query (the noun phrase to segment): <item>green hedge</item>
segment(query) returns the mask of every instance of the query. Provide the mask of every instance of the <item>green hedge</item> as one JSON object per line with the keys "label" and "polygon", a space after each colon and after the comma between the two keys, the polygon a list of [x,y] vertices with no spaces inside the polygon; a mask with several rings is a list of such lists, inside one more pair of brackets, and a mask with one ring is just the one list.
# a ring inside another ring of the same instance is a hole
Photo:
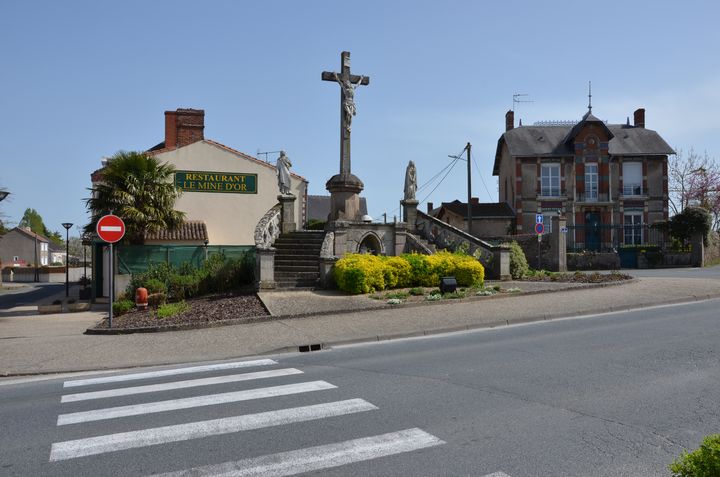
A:
{"label": "green hedge", "polygon": [[337,262],[334,269],[334,278],[339,289],[352,294],[368,293],[389,288],[405,288],[419,286],[434,287],[439,286],[441,277],[454,276],[460,286],[481,286],[484,282],[484,268],[478,260],[471,256],[446,252],[440,252],[433,255],[406,254],[396,257],[390,257],[360,254],[348,254]]}
{"label": "green hedge", "polygon": [[720,476],[720,434],[715,434],[706,437],[699,448],[690,453],[685,452],[669,466],[671,472],[673,477],[716,477]]}

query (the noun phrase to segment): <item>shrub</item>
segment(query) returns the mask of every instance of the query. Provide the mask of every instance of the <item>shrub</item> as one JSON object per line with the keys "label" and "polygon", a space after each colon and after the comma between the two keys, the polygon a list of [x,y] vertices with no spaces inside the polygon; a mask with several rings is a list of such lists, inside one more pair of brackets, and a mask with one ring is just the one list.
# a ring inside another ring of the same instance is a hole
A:
{"label": "shrub", "polygon": [[161,305],[165,304],[167,301],[167,295],[164,293],[154,293],[148,295],[148,306],[152,308],[157,308]]}
{"label": "shrub", "polygon": [[420,288],[416,287],[409,290],[409,294],[413,296],[423,296],[424,294],[424,292],[422,288]]}
{"label": "shrub", "polygon": [[148,294],[161,293],[167,293],[167,285],[158,279],[154,278],[150,278],[142,283],[142,286],[148,290]]}
{"label": "shrub", "polygon": [[716,434],[705,437],[700,447],[694,451],[690,453],[685,452],[672,463],[669,465],[669,469],[672,473],[673,477],[715,477],[720,476],[720,434]]}
{"label": "shrub", "polygon": [[385,289],[385,284],[382,260],[380,257],[372,255],[356,254],[349,254],[336,262],[334,275],[337,285],[342,290],[354,294],[367,293]]}
{"label": "shrub", "polygon": [[134,303],[130,300],[121,300],[113,303],[113,314],[116,316],[120,316],[127,313],[134,307]]}
{"label": "shrub", "polygon": [[355,254],[348,254],[336,263],[334,273],[336,283],[339,289],[353,294],[368,293],[394,287],[427,286],[438,286],[442,276],[455,276],[460,286],[481,286],[484,281],[484,268],[478,260],[471,256],[441,252],[433,255],[405,254],[399,257],[389,257]]}
{"label": "shrub", "polygon": [[200,282],[202,277],[198,272],[190,275],[173,274],[169,277],[168,296],[171,301],[179,301],[196,296],[198,293]]}
{"label": "shrub", "polygon": [[708,238],[712,225],[712,216],[707,210],[701,207],[686,207],[683,211],[677,214],[670,219],[669,227],[671,236],[685,243],[692,238],[692,236],[698,233],[702,235],[705,247],[708,245]]}
{"label": "shrub", "polygon": [[510,243],[510,274],[513,279],[522,279],[528,274],[529,268],[526,257],[523,250],[517,242],[514,241]]}
{"label": "shrub", "polygon": [[184,301],[179,301],[181,302],[160,305],[157,310],[157,317],[161,319],[171,317],[186,311],[190,308],[188,304]]}

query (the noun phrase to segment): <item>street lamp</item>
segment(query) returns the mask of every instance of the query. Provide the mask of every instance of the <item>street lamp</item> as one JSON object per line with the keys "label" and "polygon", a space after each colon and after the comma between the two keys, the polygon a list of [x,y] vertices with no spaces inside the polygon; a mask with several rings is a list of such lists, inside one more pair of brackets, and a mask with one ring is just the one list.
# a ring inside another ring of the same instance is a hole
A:
{"label": "street lamp", "polygon": [[66,257],[65,261],[66,275],[66,297],[69,297],[69,229],[74,225],[71,223],[64,223],[60,224],[66,229]]}

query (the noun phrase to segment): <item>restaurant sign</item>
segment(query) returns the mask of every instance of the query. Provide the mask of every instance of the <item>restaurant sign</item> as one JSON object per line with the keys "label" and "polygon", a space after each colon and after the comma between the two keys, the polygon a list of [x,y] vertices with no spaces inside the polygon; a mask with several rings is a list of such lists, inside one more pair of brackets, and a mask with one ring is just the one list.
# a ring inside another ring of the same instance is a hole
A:
{"label": "restaurant sign", "polygon": [[181,171],[175,171],[175,186],[179,189],[186,192],[209,192],[232,193],[257,194],[257,174],[250,174],[223,172]]}

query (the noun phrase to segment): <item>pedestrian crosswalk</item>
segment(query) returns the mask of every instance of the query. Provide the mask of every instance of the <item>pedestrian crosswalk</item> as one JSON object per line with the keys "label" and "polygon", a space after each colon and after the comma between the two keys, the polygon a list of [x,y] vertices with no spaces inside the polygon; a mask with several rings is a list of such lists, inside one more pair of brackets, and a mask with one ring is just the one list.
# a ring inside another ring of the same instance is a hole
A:
{"label": "pedestrian crosswalk", "polygon": [[[302,380],[303,371],[295,368],[283,368],[273,359],[254,360],[66,381],[62,389],[77,391],[60,396],[61,409],[71,411],[60,413],[57,418],[58,430],[72,428],[74,439],[62,440],[51,445],[49,461],[54,463],[154,446],[154,452],[162,452],[163,446],[217,436],[225,438],[249,431],[274,428],[297,423],[307,426],[325,419],[340,419],[380,410],[377,406],[359,397],[337,400],[327,399],[326,391],[339,389],[337,385],[321,380],[316,380],[256,386],[268,378]],[[346,440],[189,468],[184,470],[168,469],[164,476],[194,475],[271,476],[287,476],[333,468],[354,463],[416,451],[444,444],[443,440],[418,428],[404,429],[383,429],[383,434],[354,436]],[[179,417],[181,423],[139,429],[125,426],[121,432],[111,432],[97,435],[97,428],[82,437],[82,425],[115,423],[134,416],[143,418],[142,422],[162,413]],[[212,419],[193,420],[193,413],[223,404],[232,405],[233,415]],[[288,407],[282,395],[294,400],[306,395],[313,396],[324,402],[307,405],[305,400]],[[244,402],[260,402],[269,399],[261,412],[243,412]],[[168,399],[168,392],[184,393],[186,388],[191,395]],[[211,372],[230,372],[221,376],[203,377],[199,375]],[[154,379],[173,379],[183,377],[173,382],[149,383]],[[92,389],[100,385],[112,385],[112,389]],[[118,398],[122,405],[107,406]],[[224,386],[221,393],[214,386]],[[243,457],[240,449],[237,457]],[[272,406],[281,401],[285,404]]]}

